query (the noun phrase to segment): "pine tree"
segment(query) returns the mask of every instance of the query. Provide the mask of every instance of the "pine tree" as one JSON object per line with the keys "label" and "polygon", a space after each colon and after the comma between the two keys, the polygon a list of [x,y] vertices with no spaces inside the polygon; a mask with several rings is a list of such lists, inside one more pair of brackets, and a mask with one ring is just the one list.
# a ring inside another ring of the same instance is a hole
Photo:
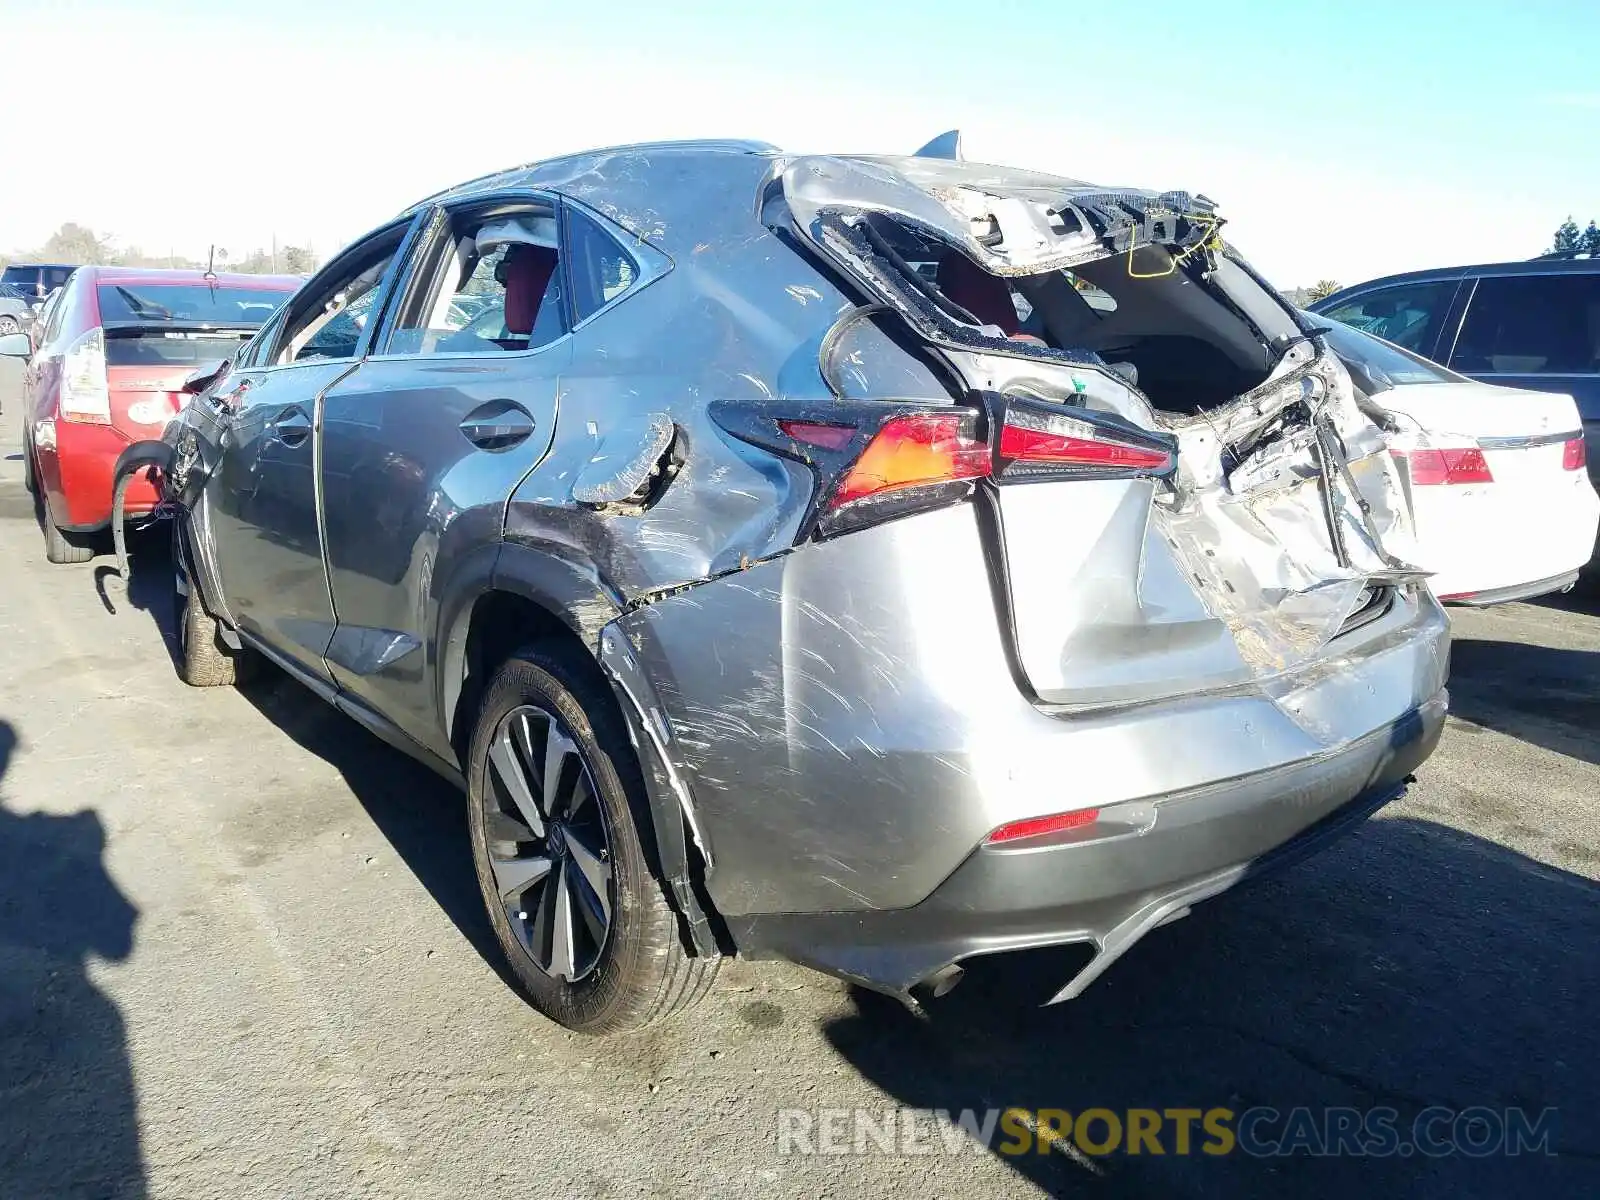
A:
{"label": "pine tree", "polygon": [[1591,219],[1583,233],[1581,241],[1580,249],[1591,256],[1600,258],[1600,227],[1595,220]]}
{"label": "pine tree", "polygon": [[1570,253],[1580,250],[1583,236],[1576,222],[1569,216],[1567,220],[1559,226],[1555,233],[1550,253]]}

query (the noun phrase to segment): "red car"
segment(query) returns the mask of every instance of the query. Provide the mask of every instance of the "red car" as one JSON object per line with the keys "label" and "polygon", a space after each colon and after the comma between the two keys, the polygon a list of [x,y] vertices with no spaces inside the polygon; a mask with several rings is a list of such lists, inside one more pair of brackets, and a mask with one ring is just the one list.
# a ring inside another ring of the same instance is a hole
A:
{"label": "red car", "polygon": [[[296,276],[205,274],[197,271],[89,266],[77,269],[53,298],[33,333],[34,346],[23,379],[25,478],[37,497],[49,562],[86,562],[94,553],[85,536],[107,528],[111,515],[113,466],[121,451],[133,441],[158,437],[185,399],[181,384],[198,366],[231,356],[304,281]],[[147,513],[157,501],[155,489],[139,478],[127,490],[127,514]]]}

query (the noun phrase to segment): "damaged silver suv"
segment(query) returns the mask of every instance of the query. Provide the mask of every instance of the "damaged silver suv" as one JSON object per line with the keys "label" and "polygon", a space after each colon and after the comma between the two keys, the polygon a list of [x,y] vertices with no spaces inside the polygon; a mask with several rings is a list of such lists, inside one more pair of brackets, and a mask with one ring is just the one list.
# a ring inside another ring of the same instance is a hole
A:
{"label": "damaged silver suv", "polygon": [[468,796],[473,854],[493,928],[532,1004],[566,1026],[594,1034],[640,1025],[698,1000],[724,955],[783,956],[916,1002],[951,986],[971,956],[1072,942],[1097,951],[1053,999],[1074,997],[1147,931],[1391,800],[1436,743],[1446,708],[1447,624],[1408,560],[1408,511],[1379,426],[1359,407],[1341,363],[1222,239],[1215,206],[1197,195],[1117,190],[942,157],[792,157],[760,144],[703,142],[617,148],[516,168],[430,198],[351,246],[306,285],[231,362],[190,381],[196,394],[160,444],[130,450],[123,473],[158,465],[177,525],[184,673],[192,684],[224,684],[254,655],[270,659],[368,728],[458,780]]}

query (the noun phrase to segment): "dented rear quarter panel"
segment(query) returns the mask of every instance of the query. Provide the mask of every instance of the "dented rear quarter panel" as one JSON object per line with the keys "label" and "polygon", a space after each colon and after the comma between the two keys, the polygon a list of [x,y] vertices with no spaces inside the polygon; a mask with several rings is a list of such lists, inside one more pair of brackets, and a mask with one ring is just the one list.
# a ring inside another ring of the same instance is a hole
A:
{"label": "dented rear quarter panel", "polygon": [[[856,303],[788,241],[762,225],[755,212],[769,160],[727,154],[694,160],[692,169],[652,173],[653,188],[632,208],[616,182],[639,170],[642,153],[572,166],[558,182],[532,175],[529,182],[570,192],[671,258],[666,275],[574,330],[571,363],[560,380],[557,427],[550,451],[513,493],[506,513],[506,540],[592,562],[600,582],[622,604],[719,575],[790,549],[813,497],[811,470],[730,437],[708,417],[715,400],[804,402],[834,399],[818,369],[819,346],[830,325]],[[930,371],[869,324],[856,329],[843,357],[856,388],[882,392],[885,372],[896,387],[952,401]],[[679,468],[648,506],[614,502],[618,482],[637,483],[641,447],[650,447],[663,422],[675,430],[671,457]]]}

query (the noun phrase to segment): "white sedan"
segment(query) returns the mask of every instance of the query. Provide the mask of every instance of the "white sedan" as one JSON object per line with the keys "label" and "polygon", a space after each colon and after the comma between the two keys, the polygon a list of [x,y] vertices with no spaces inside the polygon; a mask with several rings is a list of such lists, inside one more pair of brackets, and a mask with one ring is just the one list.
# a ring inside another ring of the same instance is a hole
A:
{"label": "white sedan", "polygon": [[1416,528],[1419,565],[1433,572],[1430,583],[1441,602],[1484,605],[1528,598],[1569,588],[1595,552],[1600,500],[1587,476],[1582,424],[1575,401],[1568,395],[1493,386],[1476,382],[1388,342],[1323,316],[1305,313],[1350,370],[1358,389],[1395,419],[1391,442],[1409,492]]}

